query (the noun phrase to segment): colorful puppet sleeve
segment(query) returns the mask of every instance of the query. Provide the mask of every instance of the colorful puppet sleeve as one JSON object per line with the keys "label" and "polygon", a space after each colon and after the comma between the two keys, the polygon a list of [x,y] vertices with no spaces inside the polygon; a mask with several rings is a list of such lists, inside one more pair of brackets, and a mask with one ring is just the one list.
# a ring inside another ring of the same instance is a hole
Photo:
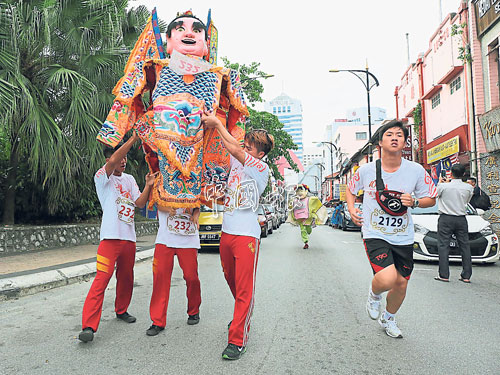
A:
{"label": "colorful puppet sleeve", "polygon": [[133,128],[137,120],[141,118],[145,111],[141,96],[144,91],[154,87],[154,72],[149,68],[151,64],[151,59],[162,57],[163,50],[161,38],[157,23],[156,13],[154,9],[153,15],[149,20],[134,47],[124,68],[124,75],[113,89],[113,93],[116,97],[113,105],[97,137],[97,140],[109,146],[114,147],[120,142],[128,131]]}

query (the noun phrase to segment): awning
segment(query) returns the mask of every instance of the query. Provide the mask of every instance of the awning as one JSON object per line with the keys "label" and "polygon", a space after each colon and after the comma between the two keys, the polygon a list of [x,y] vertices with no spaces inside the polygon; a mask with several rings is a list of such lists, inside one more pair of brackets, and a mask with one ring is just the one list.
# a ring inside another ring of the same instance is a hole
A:
{"label": "awning", "polygon": [[440,84],[447,84],[452,80],[465,69],[464,68],[463,66],[455,66],[444,75],[438,82]]}
{"label": "awning", "polygon": [[442,85],[438,84],[440,85],[435,85],[423,95],[422,100],[426,100],[430,99],[442,89]]}

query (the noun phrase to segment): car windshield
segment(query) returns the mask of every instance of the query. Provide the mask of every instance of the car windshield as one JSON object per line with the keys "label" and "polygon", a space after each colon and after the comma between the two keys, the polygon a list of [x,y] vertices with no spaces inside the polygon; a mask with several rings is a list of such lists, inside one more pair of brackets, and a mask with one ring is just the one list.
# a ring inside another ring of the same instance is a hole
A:
{"label": "car windshield", "polygon": [[222,205],[217,204],[216,206],[216,210],[204,205],[201,205],[200,210],[202,212],[215,212],[213,211],[219,212],[223,212],[224,210],[224,206]]}
{"label": "car windshield", "polygon": [[[413,209],[411,209],[411,214],[414,215],[439,215],[438,208],[438,204],[435,204],[435,205],[431,207],[423,208],[418,207]],[[466,214],[469,215],[478,215],[476,210],[469,204],[468,203]]]}
{"label": "car windshield", "polygon": [[[354,204],[356,209],[357,208],[362,209],[362,203],[358,202],[355,202]],[[343,205],[343,209],[347,211],[348,209],[347,203],[344,203]]]}

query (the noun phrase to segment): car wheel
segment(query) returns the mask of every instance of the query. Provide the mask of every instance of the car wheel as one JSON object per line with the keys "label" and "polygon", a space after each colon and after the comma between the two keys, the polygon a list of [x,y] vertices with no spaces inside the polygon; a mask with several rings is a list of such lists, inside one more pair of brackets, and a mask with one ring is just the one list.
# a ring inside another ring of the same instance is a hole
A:
{"label": "car wheel", "polygon": [[342,222],[342,230],[344,231],[348,230],[347,229],[344,219]]}
{"label": "car wheel", "polygon": [[273,232],[273,228],[272,225],[268,232],[270,234],[274,233]]}
{"label": "car wheel", "polygon": [[261,237],[266,238],[268,236],[267,231],[268,230],[263,230],[265,231],[261,231]]}

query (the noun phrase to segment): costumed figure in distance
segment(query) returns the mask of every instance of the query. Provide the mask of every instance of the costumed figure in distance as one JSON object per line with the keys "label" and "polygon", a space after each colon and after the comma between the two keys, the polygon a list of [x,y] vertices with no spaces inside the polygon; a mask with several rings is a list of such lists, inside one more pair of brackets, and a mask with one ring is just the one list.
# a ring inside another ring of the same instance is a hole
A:
{"label": "costumed figure in distance", "polygon": [[291,200],[289,210],[289,216],[288,221],[293,224],[300,227],[301,237],[304,244],[303,249],[309,249],[309,236],[312,232],[312,228],[319,224],[324,224],[328,217],[328,212],[318,197],[310,195],[310,190],[308,186],[304,184],[298,184],[295,189],[295,197]]}

